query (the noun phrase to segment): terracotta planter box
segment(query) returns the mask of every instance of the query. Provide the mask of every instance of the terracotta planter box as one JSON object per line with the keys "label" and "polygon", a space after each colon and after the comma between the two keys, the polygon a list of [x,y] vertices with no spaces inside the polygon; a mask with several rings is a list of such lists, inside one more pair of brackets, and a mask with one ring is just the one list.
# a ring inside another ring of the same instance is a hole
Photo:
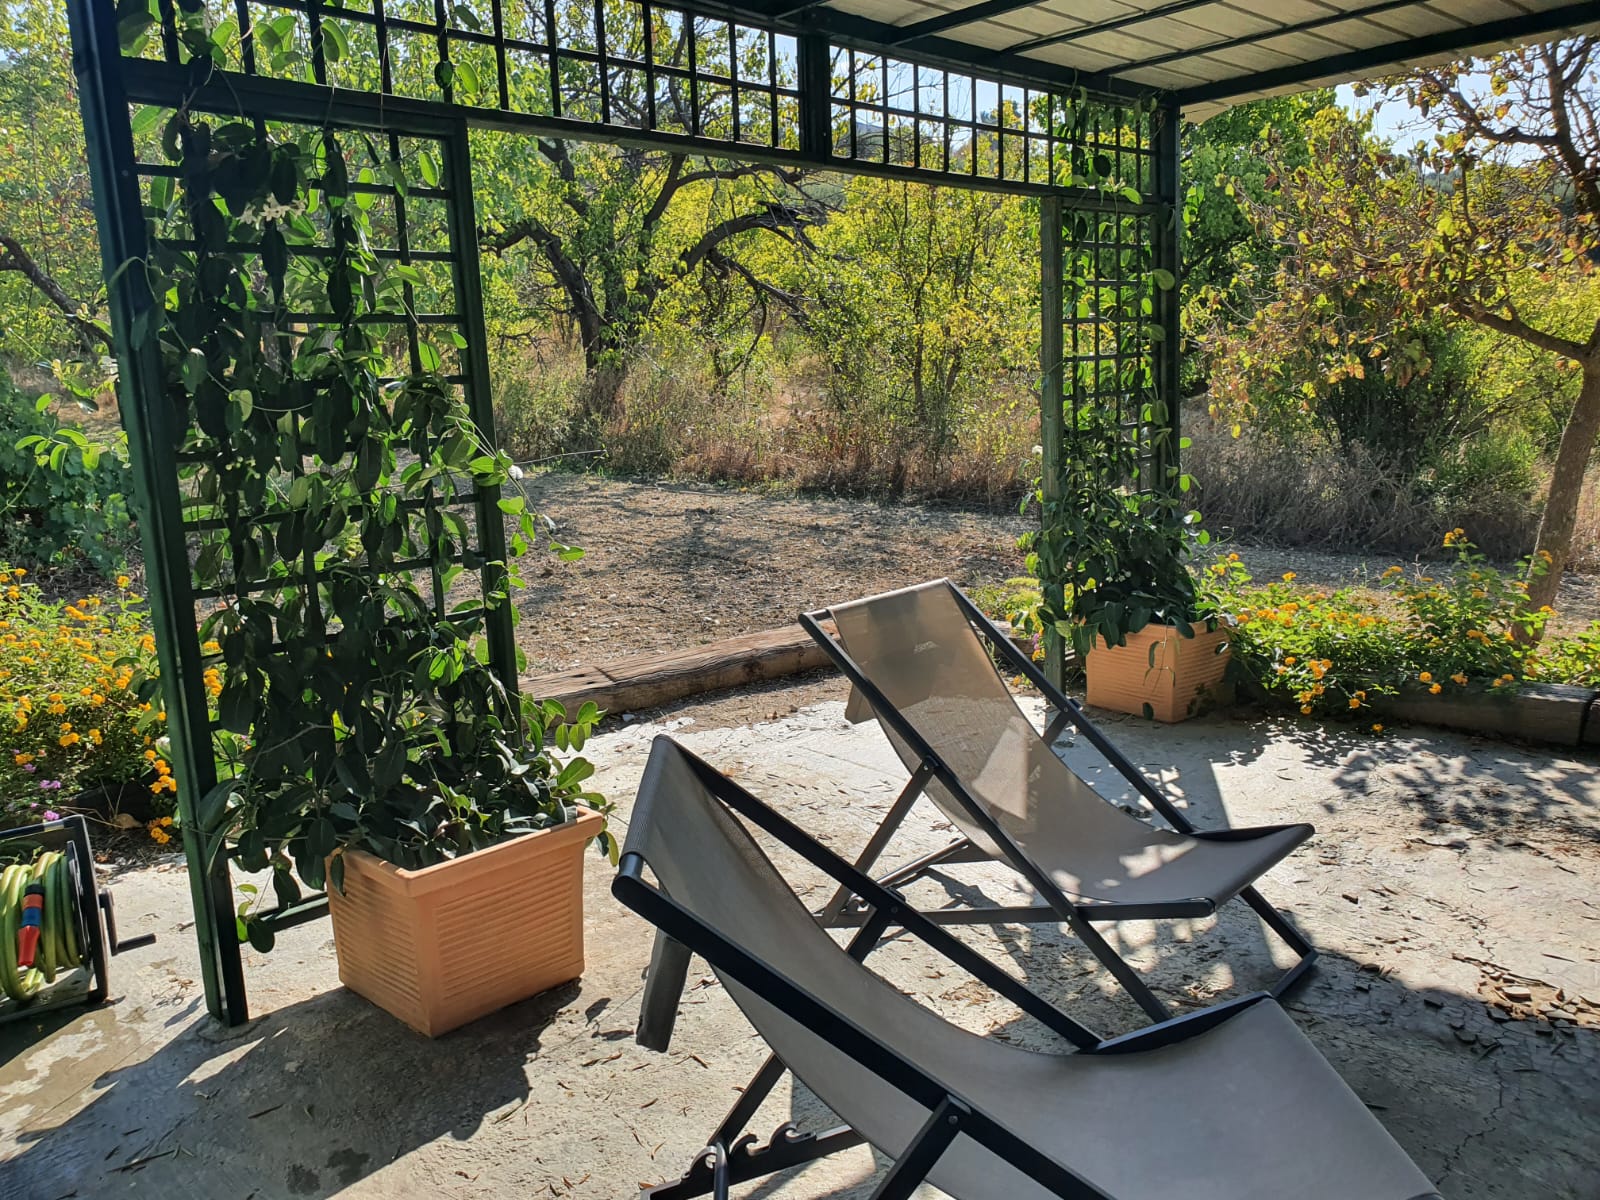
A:
{"label": "terracotta planter box", "polygon": [[1211,631],[1197,625],[1194,638],[1182,638],[1173,627],[1153,624],[1127,638],[1125,646],[1109,648],[1098,642],[1086,660],[1087,701],[1090,705],[1138,715],[1148,715],[1162,722],[1178,722],[1200,711],[1221,689],[1230,655],[1231,630],[1222,625]]}
{"label": "terracotta planter box", "polygon": [[436,1036],[506,1006],[576,978],[583,972],[582,855],[604,820],[599,814],[580,809],[579,818],[563,826],[518,837],[478,852],[418,870],[404,870],[359,850],[346,853],[343,895],[330,887],[328,896],[341,982],[425,1035]]}

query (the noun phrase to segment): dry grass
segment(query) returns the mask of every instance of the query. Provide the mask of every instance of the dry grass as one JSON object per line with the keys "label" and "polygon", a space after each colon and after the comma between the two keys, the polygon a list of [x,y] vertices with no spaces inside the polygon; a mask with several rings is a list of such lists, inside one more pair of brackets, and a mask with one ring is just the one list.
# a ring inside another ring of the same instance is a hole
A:
{"label": "dry grass", "polygon": [[[952,445],[936,455],[928,450],[918,429],[906,427],[868,404],[845,410],[827,400],[819,366],[809,359],[787,364],[777,379],[754,372],[721,382],[695,360],[646,358],[632,369],[621,391],[618,418],[602,433],[603,465],[621,474],[666,476],[854,494],[1011,504],[1021,495],[1037,433],[1036,400],[1021,388],[1003,392],[957,423]],[[519,459],[548,461],[571,449],[583,379],[581,356],[572,348],[544,345],[501,360],[495,382],[497,424],[503,444]]]}
{"label": "dry grass", "polygon": [[[1238,439],[1202,413],[1190,419],[1184,430],[1193,441],[1184,461],[1195,482],[1196,503],[1212,532],[1256,542],[1332,550],[1369,550],[1403,555],[1426,554],[1439,549],[1444,532],[1462,526],[1491,557],[1512,559],[1529,551],[1538,522],[1537,502],[1524,490],[1480,489],[1468,497],[1431,493],[1360,447],[1346,453],[1311,437],[1291,442],[1247,429]],[[1600,533],[1600,510],[1595,511],[1596,533]]]}

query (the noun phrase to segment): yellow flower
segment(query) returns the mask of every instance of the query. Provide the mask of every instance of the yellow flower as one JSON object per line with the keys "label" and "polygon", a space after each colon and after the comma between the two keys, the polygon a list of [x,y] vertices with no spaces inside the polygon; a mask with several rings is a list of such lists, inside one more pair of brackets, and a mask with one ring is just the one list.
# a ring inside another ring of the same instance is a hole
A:
{"label": "yellow flower", "polygon": [[1313,712],[1311,704],[1303,704],[1300,709],[1300,712],[1305,715],[1309,715]]}
{"label": "yellow flower", "polygon": [[1435,683],[1430,686],[1429,690],[1430,694],[1438,695],[1442,690],[1442,685],[1438,683]]}
{"label": "yellow flower", "polygon": [[1349,708],[1352,710],[1358,710],[1361,706],[1361,700],[1353,696],[1349,701]]}
{"label": "yellow flower", "polygon": [[1425,683],[1432,683],[1433,677],[1430,672],[1424,671],[1418,674],[1418,681]]}
{"label": "yellow flower", "polygon": [[1381,733],[1384,729],[1383,723],[1374,723],[1371,727],[1371,731],[1375,733]]}
{"label": "yellow flower", "polygon": [[116,577],[116,585],[118,588],[125,589],[130,585],[131,581],[129,576],[123,574]]}
{"label": "yellow flower", "polygon": [[1292,571],[1283,572],[1282,579],[1286,582],[1292,582],[1296,577],[1296,573]]}
{"label": "yellow flower", "polygon": [[61,736],[58,740],[58,744],[64,748],[78,744],[81,740],[80,736],[76,733],[70,733]]}
{"label": "yellow flower", "polygon": [[1286,657],[1284,661],[1287,665],[1292,666],[1296,664],[1298,660],[1296,656],[1291,655]]}
{"label": "yellow flower", "polygon": [[1459,685],[1465,686],[1468,681],[1468,677],[1463,673],[1459,672],[1451,676],[1452,681]]}
{"label": "yellow flower", "polygon": [[19,579],[24,577],[29,573],[26,569],[18,567],[13,569],[13,575]]}

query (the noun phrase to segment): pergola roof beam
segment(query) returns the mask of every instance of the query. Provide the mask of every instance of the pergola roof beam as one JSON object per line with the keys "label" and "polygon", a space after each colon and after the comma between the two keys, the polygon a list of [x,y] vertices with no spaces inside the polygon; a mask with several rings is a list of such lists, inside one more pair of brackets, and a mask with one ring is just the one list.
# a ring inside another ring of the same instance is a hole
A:
{"label": "pergola roof beam", "polygon": [[[1271,29],[1168,52],[1141,60],[1126,61],[1116,68],[1118,74],[1124,74],[1214,53],[1258,45],[1264,41],[1287,35],[1308,33],[1333,25],[1372,18],[1401,9],[1422,7],[1429,0],[1384,0],[1377,4],[1344,12],[1336,12]],[[1481,29],[1468,26],[1466,32],[1472,34],[1470,41],[1481,40]],[[1010,53],[1031,48],[1025,45],[1007,48]],[[1392,57],[1395,48],[1391,45],[1386,49]]]}
{"label": "pergola roof beam", "polygon": [[[1502,42],[1529,42],[1570,27],[1594,24],[1598,15],[1593,0],[1405,39],[1404,43],[1393,43],[1337,54],[1311,61],[1197,85],[1175,92],[1178,103],[1185,105],[1211,102],[1272,89],[1314,84],[1318,80],[1358,78],[1390,65],[1459,52],[1469,47]],[[1119,73],[1153,65],[1156,60],[1119,68]],[[1217,45],[1192,52],[1199,55],[1225,47]],[[1256,37],[1246,41],[1257,42],[1271,39]],[[1362,12],[1348,14],[1347,18],[1362,16]],[[1296,31],[1286,27],[1280,35]]]}
{"label": "pergola roof beam", "polygon": [[[1039,0],[984,0],[984,2],[954,10],[907,25],[897,27],[888,44],[901,45],[957,27],[989,19],[1034,6]],[[1198,3],[1208,3],[1212,0],[1180,0],[1185,7]],[[1137,14],[1132,19],[1145,19],[1144,14]]]}
{"label": "pergola roof beam", "polygon": [[[1215,3],[1215,0],[1175,0],[1170,3],[1146,10],[1131,12],[1051,35],[1039,37],[1006,47],[1006,52],[1020,54],[1050,46],[1072,43],[1093,35],[1114,31],[1161,18],[1175,16],[1194,9]],[[1404,3],[1419,3],[1423,0],[1400,0]]]}

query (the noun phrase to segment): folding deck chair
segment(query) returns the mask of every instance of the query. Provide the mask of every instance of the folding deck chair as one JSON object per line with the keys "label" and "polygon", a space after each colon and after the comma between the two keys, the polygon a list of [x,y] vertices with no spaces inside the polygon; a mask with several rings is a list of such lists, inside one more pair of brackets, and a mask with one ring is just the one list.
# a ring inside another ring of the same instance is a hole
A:
{"label": "folding deck chair", "polygon": [[[666,737],[658,737],[642,780],[612,893],[658,928],[657,941],[701,954],[773,1052],[682,1178],[644,1191],[653,1200],[729,1195],[730,1187],[866,1142],[894,1162],[873,1198],[901,1200],[926,1180],[959,1200],[1036,1200],[1042,1196],[1125,1200],[1439,1200],[1431,1184],[1276,1003],[1261,992],[1105,1042],[994,964]],[[1076,1053],[1042,1053],[967,1033],[898,991],[861,962],[890,925],[902,927],[1078,1049]],[[823,870],[863,902],[867,916],[847,947],[840,947],[797,898],[739,818]],[[763,1147],[744,1128],[788,1069],[846,1124],[814,1135],[782,1124]],[[676,1011],[684,975],[651,967],[644,1009]]]}
{"label": "folding deck chair", "polygon": [[[1253,881],[1313,834],[1309,824],[1198,831],[1158,788],[1091,723],[1078,703],[1050,684],[1038,667],[948,580],[940,580],[801,615],[800,622],[853,683],[848,716],[857,721],[874,714],[912,776],[854,865],[869,873],[919,795],[926,793],[963,835],[951,844],[880,877],[880,883],[898,888],[944,865],[998,859],[1020,872],[1044,903],[1018,907],[954,907],[925,913],[935,922],[968,924],[1065,923],[1152,1018],[1163,1021],[1172,1013],[1098,932],[1093,923],[1207,916],[1237,896],[1300,957],[1270,990],[1279,997],[1311,967],[1316,951],[1291,923],[1256,892]],[[1106,801],[1053,751],[1054,740],[1071,723],[1173,828],[1162,830]],[[991,652],[1041,692],[1055,713],[1042,737],[1021,711],[991,659]],[[855,926],[864,919],[865,905],[842,888],[821,914],[828,925]],[[833,636],[820,622],[832,619]]]}

